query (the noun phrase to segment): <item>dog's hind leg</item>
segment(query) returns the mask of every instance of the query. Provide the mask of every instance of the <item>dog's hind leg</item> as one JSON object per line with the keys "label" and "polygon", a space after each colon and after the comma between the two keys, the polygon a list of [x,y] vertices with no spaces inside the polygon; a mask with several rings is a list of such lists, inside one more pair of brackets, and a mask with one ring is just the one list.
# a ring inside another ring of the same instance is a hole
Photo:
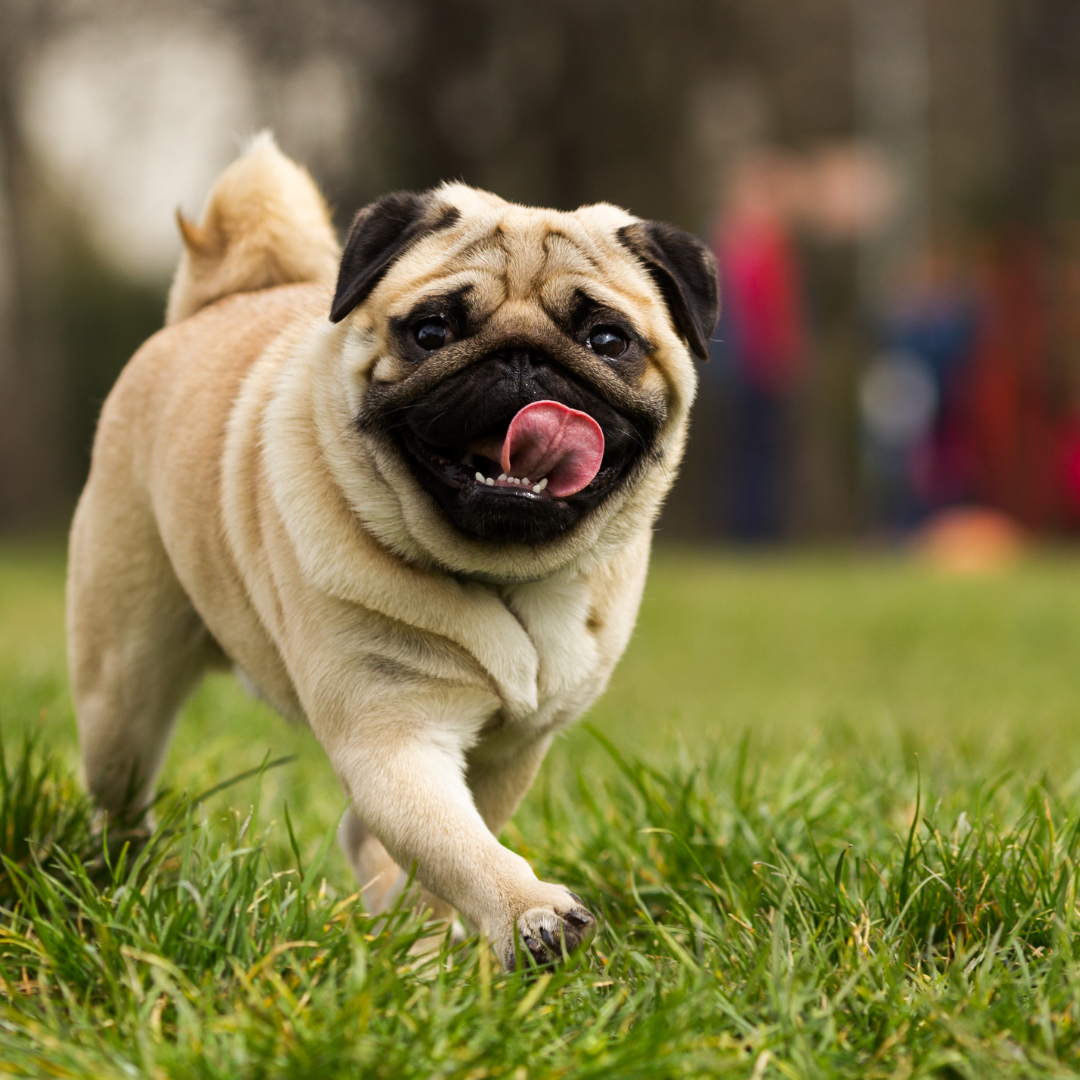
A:
{"label": "dog's hind leg", "polygon": [[363,895],[367,910],[375,915],[381,913],[392,904],[400,892],[403,876],[399,868],[380,842],[351,808],[346,811],[339,829],[338,840]]}
{"label": "dog's hind leg", "polygon": [[516,810],[533,783],[552,741],[551,734],[524,741],[499,754],[484,754],[481,748],[473,751],[468,757],[467,781],[477,808],[490,830],[497,836]]}
{"label": "dog's hind leg", "polygon": [[223,657],[176,578],[149,511],[138,504],[138,496],[130,487],[91,480],[77,511],[71,535],[68,587],[68,637],[69,667],[86,785],[101,808],[122,819],[137,820],[151,802],[154,778],[163,757],[179,708],[210,662]]}
{"label": "dog's hind leg", "polygon": [[[378,839],[350,807],[346,812],[339,830],[339,843],[352,869],[363,896],[366,909],[373,914],[381,914],[393,906],[408,882],[408,875],[397,865]],[[433,894],[417,885],[415,907],[421,911],[427,911],[434,920],[453,921],[457,914],[452,906]]]}

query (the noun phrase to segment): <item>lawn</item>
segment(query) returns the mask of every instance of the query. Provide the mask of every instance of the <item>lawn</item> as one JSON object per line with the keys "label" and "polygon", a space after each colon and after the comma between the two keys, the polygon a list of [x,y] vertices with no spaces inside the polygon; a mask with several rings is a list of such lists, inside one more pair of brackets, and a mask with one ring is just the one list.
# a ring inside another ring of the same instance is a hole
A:
{"label": "lawn", "polygon": [[225,676],[210,679],[185,709],[165,771],[156,834],[145,848],[107,856],[92,834],[77,782],[74,725],[64,683],[61,549],[41,546],[0,550],[0,723],[5,749],[0,815],[0,1075],[83,1077],[699,1077],[1043,1077],[1080,1075],[1080,871],[1080,555],[1044,554],[999,577],[951,578],[897,559],[831,554],[755,558],[668,549],[657,557],[636,635],[608,693],[583,726],[563,737],[503,840],[532,860],[541,875],[573,887],[604,920],[595,950],[564,972],[503,976],[476,942],[420,960],[408,948],[423,931],[405,911],[378,927],[364,913],[331,835],[343,801],[312,737],[283,723]]}

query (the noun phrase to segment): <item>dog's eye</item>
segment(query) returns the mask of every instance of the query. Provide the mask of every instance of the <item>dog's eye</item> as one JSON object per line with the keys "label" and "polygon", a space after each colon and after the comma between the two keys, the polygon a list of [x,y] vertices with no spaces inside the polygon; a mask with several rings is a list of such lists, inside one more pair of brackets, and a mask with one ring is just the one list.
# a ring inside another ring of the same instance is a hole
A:
{"label": "dog's eye", "polygon": [[613,328],[609,327],[599,327],[592,330],[587,341],[587,346],[595,353],[606,358],[615,358],[621,355],[629,345],[625,336]]}
{"label": "dog's eye", "polygon": [[426,351],[434,351],[443,347],[447,342],[449,331],[446,319],[440,316],[436,316],[425,320],[414,329],[414,338],[418,345]]}

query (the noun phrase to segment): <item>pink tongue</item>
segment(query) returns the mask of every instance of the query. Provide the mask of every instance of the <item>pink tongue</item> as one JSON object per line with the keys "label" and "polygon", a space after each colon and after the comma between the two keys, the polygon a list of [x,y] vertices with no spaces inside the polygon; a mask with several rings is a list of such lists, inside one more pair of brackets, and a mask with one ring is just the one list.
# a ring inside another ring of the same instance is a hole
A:
{"label": "pink tongue", "polygon": [[598,423],[586,413],[571,409],[555,401],[539,401],[526,406],[519,411],[509,425],[501,451],[501,467],[508,475],[520,478],[528,477],[534,484],[544,477],[548,479],[547,490],[555,497],[569,496],[585,488],[600,470],[604,449],[604,435]]}

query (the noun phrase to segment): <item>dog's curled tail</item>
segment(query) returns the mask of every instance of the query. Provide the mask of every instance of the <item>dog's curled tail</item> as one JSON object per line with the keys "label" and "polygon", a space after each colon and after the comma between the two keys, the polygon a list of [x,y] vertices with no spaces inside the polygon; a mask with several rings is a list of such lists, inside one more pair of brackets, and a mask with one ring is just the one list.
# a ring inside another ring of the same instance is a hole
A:
{"label": "dog's curled tail", "polygon": [[280,151],[271,134],[265,131],[254,138],[245,153],[221,174],[210,193],[201,221],[195,224],[176,211],[184,249],[168,297],[166,324],[173,324],[226,295],[295,282],[333,281],[341,253],[325,201],[309,174]]}

